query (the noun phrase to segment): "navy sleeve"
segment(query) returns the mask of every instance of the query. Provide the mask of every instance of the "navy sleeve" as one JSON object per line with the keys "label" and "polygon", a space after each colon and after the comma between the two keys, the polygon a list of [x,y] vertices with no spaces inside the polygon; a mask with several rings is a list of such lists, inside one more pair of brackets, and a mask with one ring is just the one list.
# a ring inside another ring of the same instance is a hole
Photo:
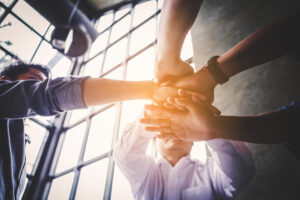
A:
{"label": "navy sleeve", "polygon": [[48,79],[44,81],[31,80],[13,81],[0,81],[0,118],[3,119],[18,118],[22,118],[31,116],[36,115],[41,115],[45,116],[54,115],[64,111],[86,107],[83,101],[82,96],[82,83],[87,77],[76,78],[74,77],[66,77],[64,78],[58,78],[51,80]]}
{"label": "navy sleeve", "polygon": [[295,154],[298,159],[300,159],[300,118],[300,104],[296,102],[292,102],[290,105],[282,107],[280,110],[282,112],[287,112],[288,114],[288,119],[293,132],[294,137],[290,143],[284,145],[289,149],[289,150]]}

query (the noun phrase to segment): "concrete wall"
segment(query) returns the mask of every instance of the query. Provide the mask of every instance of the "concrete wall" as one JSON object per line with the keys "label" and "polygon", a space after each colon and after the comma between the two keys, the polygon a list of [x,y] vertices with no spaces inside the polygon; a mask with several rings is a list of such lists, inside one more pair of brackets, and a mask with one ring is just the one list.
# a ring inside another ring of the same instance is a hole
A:
{"label": "concrete wall", "polygon": [[[208,0],[203,3],[196,21],[192,29],[192,37],[194,52],[194,60],[198,68],[201,67],[205,60],[213,55],[219,55],[231,48],[241,40],[259,28],[277,17],[289,12],[296,7],[300,8],[300,1],[294,0],[229,0]],[[276,109],[288,104],[293,100],[300,100],[300,64],[293,56],[289,55],[241,73],[233,77],[230,81],[223,85],[216,88],[214,104],[226,115],[252,115]],[[262,200],[300,200],[300,162],[282,145],[271,145],[249,144],[252,152],[256,167],[256,175],[252,182],[238,195],[236,199],[243,200],[249,199]]]}

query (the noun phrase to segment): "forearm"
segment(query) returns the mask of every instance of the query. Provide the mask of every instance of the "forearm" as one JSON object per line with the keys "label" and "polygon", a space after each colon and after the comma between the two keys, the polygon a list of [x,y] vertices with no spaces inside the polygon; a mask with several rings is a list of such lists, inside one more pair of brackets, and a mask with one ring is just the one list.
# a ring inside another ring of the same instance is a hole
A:
{"label": "forearm", "polygon": [[98,78],[90,78],[85,80],[82,87],[83,99],[87,106],[92,106],[97,105],[126,100],[139,99],[151,99],[154,91],[157,86],[151,81],[130,81],[114,80]]}
{"label": "forearm", "polygon": [[239,116],[223,116],[217,117],[214,128],[214,133],[216,138],[221,138],[235,140],[244,141],[254,143],[263,143],[267,144],[272,143],[283,143],[290,142],[293,137],[293,129],[290,125],[288,118],[288,113],[284,112],[273,112],[257,116],[247,116],[243,117]]}
{"label": "forearm", "polygon": [[165,0],[163,6],[159,24],[158,41],[158,61],[165,59],[169,59],[170,60],[179,58],[182,45],[185,37],[195,20],[198,12],[200,8],[202,1],[200,0],[192,0],[188,1],[182,0]]}
{"label": "forearm", "polygon": [[255,32],[239,43],[234,47],[219,57],[217,61],[221,70],[229,77],[230,77],[240,72],[258,65],[269,61],[282,56],[292,51],[299,44],[300,28],[300,21],[298,20],[300,16],[299,12],[292,14],[288,16],[283,17],[278,20],[271,23],[265,26],[259,30]]}

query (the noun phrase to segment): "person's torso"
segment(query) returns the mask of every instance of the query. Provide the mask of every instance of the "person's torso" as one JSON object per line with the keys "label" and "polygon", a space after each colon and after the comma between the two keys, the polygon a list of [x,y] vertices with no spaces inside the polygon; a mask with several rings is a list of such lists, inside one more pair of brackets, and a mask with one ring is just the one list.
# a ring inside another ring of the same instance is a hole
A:
{"label": "person's torso", "polygon": [[24,126],[23,119],[9,120],[11,119],[0,119],[0,181],[0,199],[17,199],[21,192],[23,188],[25,179],[25,153]]}
{"label": "person's torso", "polygon": [[136,199],[177,200],[191,200],[200,199],[211,200],[216,199],[209,174],[208,169],[206,169],[204,165],[197,161],[193,161],[188,157],[184,157],[173,167],[166,161],[159,162],[156,168],[151,171],[147,177],[144,185],[135,197]]}

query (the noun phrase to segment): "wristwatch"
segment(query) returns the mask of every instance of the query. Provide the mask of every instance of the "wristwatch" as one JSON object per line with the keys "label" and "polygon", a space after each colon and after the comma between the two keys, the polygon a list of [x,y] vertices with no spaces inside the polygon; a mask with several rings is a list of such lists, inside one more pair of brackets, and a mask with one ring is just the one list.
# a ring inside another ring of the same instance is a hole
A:
{"label": "wristwatch", "polygon": [[217,58],[220,56],[214,56],[212,57],[206,62],[205,67],[207,68],[211,75],[217,83],[222,84],[228,81],[229,79],[219,68],[217,64]]}

